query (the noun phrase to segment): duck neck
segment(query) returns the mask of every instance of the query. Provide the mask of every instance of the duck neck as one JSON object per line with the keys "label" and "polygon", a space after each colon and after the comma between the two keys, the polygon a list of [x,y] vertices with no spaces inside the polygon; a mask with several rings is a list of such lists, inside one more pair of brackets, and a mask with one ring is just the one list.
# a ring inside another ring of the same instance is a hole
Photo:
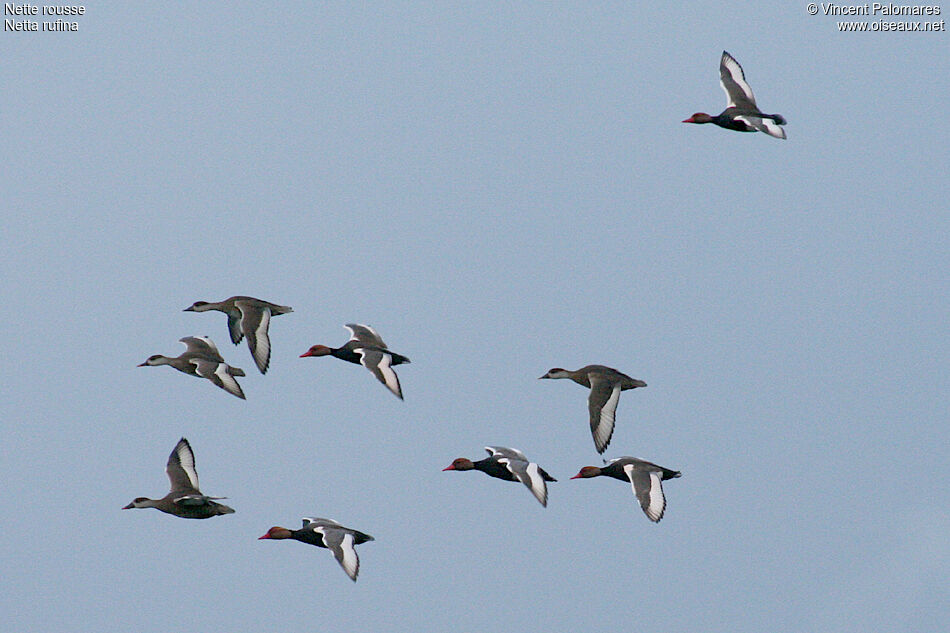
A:
{"label": "duck neck", "polygon": [[203,312],[215,310],[224,312],[228,312],[228,306],[223,303],[219,302],[210,302],[193,308],[193,311],[198,312]]}

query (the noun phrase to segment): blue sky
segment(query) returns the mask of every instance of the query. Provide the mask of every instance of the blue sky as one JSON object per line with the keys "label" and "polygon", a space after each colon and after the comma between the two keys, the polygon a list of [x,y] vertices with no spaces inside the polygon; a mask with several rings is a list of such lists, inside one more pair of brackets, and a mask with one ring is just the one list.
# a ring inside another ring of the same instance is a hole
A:
{"label": "blue sky", "polygon": [[[598,630],[809,631],[942,630],[950,615],[947,393],[949,59],[947,33],[838,33],[833,18],[807,15],[804,3],[640,6],[636,3],[280,3],[99,3],[89,4],[76,33],[1,33],[4,224],[3,293],[7,300],[0,470],[4,491],[0,625],[9,631],[328,630]],[[656,526],[643,517],[628,486],[610,479],[568,480],[581,466],[600,464],[587,427],[586,392],[572,383],[536,380],[550,367],[613,366],[650,386],[622,394],[609,456],[634,455],[684,472],[666,485],[667,514]],[[181,435],[192,441],[204,492],[227,497],[236,514],[187,522],[152,510],[120,511],[133,497],[165,495],[164,460]],[[740,61],[762,109],[786,116],[788,141],[679,123],[696,111],[722,110],[717,61],[724,48]],[[253,295],[295,308],[271,322],[272,368],[261,377],[245,348],[229,344],[224,315],[182,313],[192,301]],[[395,399],[362,368],[332,359],[298,359],[311,344],[341,345],[347,322],[369,323],[413,364],[398,368],[406,401]],[[351,584],[327,552],[298,543],[256,541],[273,524],[296,528],[302,516],[327,516],[377,537],[360,547],[361,577]],[[177,355],[186,335],[209,335],[230,364],[246,369],[246,402],[166,368],[135,368],[151,354]],[[480,458],[485,444],[519,447],[556,477],[546,510],[522,487],[472,473],[441,473],[456,456]]]}

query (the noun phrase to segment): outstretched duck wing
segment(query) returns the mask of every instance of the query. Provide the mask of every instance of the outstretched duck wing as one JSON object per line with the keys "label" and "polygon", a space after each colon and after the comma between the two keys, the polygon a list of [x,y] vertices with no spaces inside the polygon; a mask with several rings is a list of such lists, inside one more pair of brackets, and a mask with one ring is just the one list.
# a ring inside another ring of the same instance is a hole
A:
{"label": "outstretched duck wing", "polygon": [[271,347],[268,330],[272,312],[268,306],[258,306],[246,301],[236,301],[235,305],[241,312],[240,328],[247,337],[249,348],[257,366],[262,374],[267,373],[271,352]]}
{"label": "outstretched duck wing", "polygon": [[591,388],[589,399],[590,426],[596,450],[600,453],[604,452],[611,439],[615,423],[615,415],[622,387],[620,381],[611,381],[596,373],[590,373],[589,377]]}
{"label": "outstretched duck wing", "polygon": [[742,67],[728,52],[723,51],[720,64],[720,82],[727,98],[727,107],[733,107],[757,110],[754,95],[751,88],[745,79]]}
{"label": "outstretched duck wing", "polygon": [[169,478],[171,486],[171,491],[181,491],[186,492],[190,491],[199,492],[199,486],[195,463],[194,453],[187,439],[182,437],[169,456],[166,467],[166,472]]}
{"label": "outstretched duck wing", "polygon": [[350,323],[343,326],[350,331],[351,335],[350,341],[356,341],[364,345],[386,349],[387,345],[373,328],[367,325]]}

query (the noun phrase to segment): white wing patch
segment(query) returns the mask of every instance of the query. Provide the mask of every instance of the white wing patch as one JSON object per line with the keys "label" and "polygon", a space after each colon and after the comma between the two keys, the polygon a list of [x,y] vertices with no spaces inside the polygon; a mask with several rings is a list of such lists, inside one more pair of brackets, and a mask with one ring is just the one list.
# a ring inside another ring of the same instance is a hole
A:
{"label": "white wing patch", "polygon": [[527,484],[532,493],[543,506],[546,507],[547,501],[547,489],[545,481],[541,475],[539,466],[535,463],[529,463],[525,469],[528,479]]}
{"label": "white wing patch", "polygon": [[213,375],[212,367],[216,367],[218,364],[212,361],[201,358],[192,358],[188,361],[195,366],[197,375],[204,378],[212,379]]}
{"label": "white wing patch", "polygon": [[264,307],[261,313],[261,318],[255,333],[255,348],[252,353],[259,368],[266,369],[270,359],[271,349],[268,332],[269,324],[271,317],[271,309]]}
{"label": "white wing patch", "polygon": [[748,115],[739,115],[734,118],[743,122],[755,130],[762,132],[774,137],[782,139],[786,139],[786,134],[783,128],[777,124],[772,119],[759,117]]}
{"label": "white wing patch", "polygon": [[527,462],[529,461],[523,452],[518,449],[508,447],[494,446],[487,446],[483,448],[491,455],[499,457],[514,457],[523,461]]}
{"label": "white wing patch", "polygon": [[[663,516],[665,509],[665,499],[662,488],[661,481],[661,473],[657,471],[651,471],[648,473],[649,477],[649,490],[639,491],[636,486],[635,467],[633,464],[626,464],[623,469],[631,483],[634,494],[640,502],[642,510],[651,521],[658,522]],[[646,504],[640,497],[641,493],[646,495]]]}
{"label": "white wing patch", "polygon": [[244,397],[242,389],[235,379],[229,372],[229,366],[224,363],[219,363],[217,368],[214,373],[220,380],[223,388],[230,393],[234,395],[242,398]]}
{"label": "white wing patch", "polygon": [[734,117],[735,119],[744,123],[753,130],[759,130],[762,126],[761,122],[762,120],[756,117],[752,117],[747,115],[739,115]]}
{"label": "white wing patch", "polygon": [[187,443],[182,442],[178,445],[176,450],[180,464],[189,479],[191,486],[196,490],[200,489],[195,465],[194,454]]}
{"label": "white wing patch", "polygon": [[761,119],[761,123],[762,127],[760,129],[771,136],[782,139],[787,139],[785,130],[771,119]]}
{"label": "white wing patch", "polygon": [[343,326],[350,331],[351,335],[350,341],[358,341],[371,346],[385,349],[387,346],[378,333],[370,326],[363,324],[347,324]]}
{"label": "white wing patch", "polygon": [[629,480],[634,494],[635,496],[637,493],[636,486],[635,486],[633,474],[634,470],[634,466],[631,464],[625,464],[623,469]]}
{"label": "white wing patch", "polygon": [[220,354],[217,347],[214,343],[209,337],[205,336],[196,336],[194,337],[206,343],[211,349],[214,353]]}
{"label": "white wing patch", "polygon": [[610,396],[601,409],[600,414],[600,421],[595,431],[595,442],[598,448],[602,451],[612,434],[615,422],[615,415],[621,392],[621,384],[617,383],[614,387]]}
{"label": "white wing patch", "polygon": [[174,503],[187,506],[192,506],[207,505],[209,497],[199,494],[188,494],[173,499]]}
{"label": "white wing patch", "polygon": [[378,368],[385,381],[387,388],[398,397],[402,398],[398,377],[391,366],[392,356],[384,353],[379,361]]}
{"label": "white wing patch", "polygon": [[[302,517],[302,521],[304,522],[304,526],[313,523],[324,522],[332,524],[337,526],[341,526],[337,521],[330,519],[314,517]],[[315,532],[317,530],[316,525],[314,528]],[[322,535],[322,528],[320,528]]]}
{"label": "white wing patch", "polygon": [[350,578],[355,581],[359,571],[359,559],[354,544],[354,538],[352,534],[348,533],[343,536],[340,546],[340,550],[343,556],[338,556],[338,562]]}
{"label": "white wing patch", "polygon": [[662,518],[665,510],[665,497],[662,488],[661,477],[661,473],[654,471],[649,472],[651,484],[649,494],[649,505],[645,510],[647,515],[652,521],[657,522]]}
{"label": "white wing patch", "polygon": [[[721,60],[721,65],[725,67],[732,79],[739,88],[750,101],[755,102],[755,98],[751,88],[745,80],[743,70],[737,61],[725,52]],[[735,107],[736,105],[734,98],[729,92],[725,84],[721,81],[721,85],[727,96],[728,107]]]}

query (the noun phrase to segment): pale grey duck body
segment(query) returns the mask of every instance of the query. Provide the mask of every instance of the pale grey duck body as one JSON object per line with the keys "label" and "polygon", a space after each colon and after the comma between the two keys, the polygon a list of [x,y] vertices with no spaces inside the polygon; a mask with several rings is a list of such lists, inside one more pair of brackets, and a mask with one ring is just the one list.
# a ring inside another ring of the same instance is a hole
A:
{"label": "pale grey duck body", "polygon": [[264,374],[268,370],[271,351],[271,346],[269,338],[269,325],[271,317],[292,312],[293,308],[246,296],[234,296],[219,302],[198,301],[183,311],[203,312],[213,310],[224,312],[228,318],[228,326],[231,339],[234,344],[238,344],[246,335],[249,349],[260,372]]}
{"label": "pale grey duck body", "polygon": [[143,508],[155,508],[163,512],[183,518],[204,519],[219,515],[234,513],[234,509],[214,501],[224,497],[209,497],[200,492],[194,454],[187,439],[183,437],[178,442],[168,458],[166,472],[170,481],[171,490],[165,497],[155,500],[143,497],[138,497],[122,509]]}
{"label": "pale grey duck body", "polygon": [[382,384],[401,400],[403,399],[400,382],[393,366],[411,362],[408,358],[390,350],[377,332],[368,325],[350,323],[343,326],[352,333],[350,338],[342,347],[334,348],[323,345],[314,345],[306,352],[300,355],[301,358],[331,355],[342,360],[361,365],[373,373]]}
{"label": "pale grey duck body", "polygon": [[193,376],[207,379],[217,386],[237,397],[245,399],[243,391],[235,378],[245,376],[244,371],[239,368],[233,367],[225,363],[214,343],[208,337],[185,337],[179,340],[186,345],[186,351],[177,357],[168,357],[161,355],[153,355],[137,366],[153,366],[168,365],[182,372]]}
{"label": "pale grey duck body", "polygon": [[630,483],[634,494],[637,498],[645,515],[653,522],[659,522],[663,517],[666,506],[666,500],[661,481],[680,477],[682,473],[639,459],[625,456],[611,460],[603,467],[587,466],[581,469],[572,479],[602,476],[607,476]]}
{"label": "pale grey duck body", "polygon": [[475,461],[465,458],[458,458],[442,471],[456,471],[479,470],[493,477],[509,481],[522,482],[542,505],[546,508],[548,496],[546,482],[553,482],[557,481],[536,463],[530,461],[521,450],[500,446],[489,446],[484,449],[491,455],[483,460]]}
{"label": "pale grey duck body", "polygon": [[648,386],[645,382],[630,377],[612,368],[601,365],[588,365],[572,372],[561,368],[553,368],[539,378],[544,379],[569,379],[591,390],[588,398],[590,427],[597,452],[603,453],[611,440],[615,424],[615,415],[621,391]]}
{"label": "pale grey duck body", "polygon": [[294,531],[278,526],[270,528],[267,533],[257,540],[272,539],[277,540],[292,539],[319,547],[326,548],[330,550],[347,575],[355,582],[359,573],[360,563],[355,546],[376,539],[365,533],[345,527],[332,519],[303,517],[303,527]]}

